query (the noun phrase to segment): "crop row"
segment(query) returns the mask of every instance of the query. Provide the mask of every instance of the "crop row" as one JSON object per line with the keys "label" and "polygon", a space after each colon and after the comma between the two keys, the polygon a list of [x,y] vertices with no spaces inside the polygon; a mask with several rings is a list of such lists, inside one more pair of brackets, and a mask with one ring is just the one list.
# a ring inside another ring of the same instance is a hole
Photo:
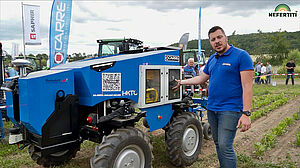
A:
{"label": "crop row", "polygon": [[282,135],[287,131],[287,127],[292,124],[295,120],[299,120],[300,116],[300,112],[294,114],[292,118],[290,117],[288,117],[283,120],[275,127],[271,129],[271,132],[264,134],[262,139],[258,142],[254,144],[255,149],[254,154],[255,152],[256,156],[262,156],[264,153],[272,148],[274,148],[277,141],[276,138],[281,135]]}
{"label": "crop row", "polygon": [[251,120],[254,120],[259,118],[265,115],[269,112],[280,106],[281,106],[287,103],[288,102],[288,98],[284,97],[283,97],[280,99],[275,101],[271,104],[259,110],[252,112],[251,116]]}
{"label": "crop row", "polygon": [[275,101],[284,97],[284,96],[283,92],[282,94],[272,94],[257,96],[253,99],[252,104],[252,109],[258,109],[263,106],[265,106]]}

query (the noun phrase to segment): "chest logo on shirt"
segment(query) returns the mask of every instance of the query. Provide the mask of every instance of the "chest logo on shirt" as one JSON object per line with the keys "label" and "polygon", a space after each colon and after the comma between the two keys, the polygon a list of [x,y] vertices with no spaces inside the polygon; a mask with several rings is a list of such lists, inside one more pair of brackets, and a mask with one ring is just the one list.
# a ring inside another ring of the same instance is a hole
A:
{"label": "chest logo on shirt", "polygon": [[226,66],[231,66],[231,64],[229,63],[224,63],[221,65]]}

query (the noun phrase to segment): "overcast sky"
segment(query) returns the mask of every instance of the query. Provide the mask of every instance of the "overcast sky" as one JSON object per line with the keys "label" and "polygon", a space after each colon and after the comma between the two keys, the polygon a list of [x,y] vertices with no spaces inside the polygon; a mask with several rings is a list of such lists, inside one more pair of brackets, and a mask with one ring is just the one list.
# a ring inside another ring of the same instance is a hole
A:
{"label": "overcast sky", "polygon": [[[135,38],[144,41],[144,45],[152,47],[159,46],[166,46],[178,42],[182,34],[186,33],[190,33],[190,40],[194,39],[198,39],[198,23],[199,7],[202,6],[201,38],[206,40],[209,28],[216,25],[223,27],[227,35],[231,35],[234,30],[238,34],[257,33],[258,28],[264,32],[273,32],[281,29],[289,32],[300,31],[300,1],[278,1],[274,0],[256,1],[243,1],[239,0],[229,1],[171,1],[95,1],[73,0],[70,36],[69,43],[68,54],[79,52],[89,54],[93,54],[97,52],[97,39],[114,38]],[[21,1],[10,1],[0,0],[0,40],[3,44],[3,49],[11,54],[12,42],[20,44],[19,51],[23,53],[22,34],[22,18]],[[26,54],[49,53],[49,38],[50,13],[52,1],[22,1],[26,4],[40,5],[40,28],[42,45],[36,46],[26,46]],[[273,18],[269,17],[269,13],[274,11],[275,7],[282,3],[288,4],[292,12],[297,11],[298,15],[296,18]]]}

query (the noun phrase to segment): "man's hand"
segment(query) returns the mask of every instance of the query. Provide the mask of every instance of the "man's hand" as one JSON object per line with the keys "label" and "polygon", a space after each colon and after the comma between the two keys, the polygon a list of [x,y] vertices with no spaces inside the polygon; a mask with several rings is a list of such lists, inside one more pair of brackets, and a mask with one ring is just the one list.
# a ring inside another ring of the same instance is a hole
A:
{"label": "man's hand", "polygon": [[181,80],[179,80],[175,79],[175,80],[177,83],[177,85],[171,89],[175,90],[173,91],[175,92],[179,90],[181,85]]}
{"label": "man's hand", "polygon": [[251,128],[251,121],[250,116],[247,116],[243,114],[240,118],[239,120],[236,128],[237,128],[241,127],[239,126],[242,125],[242,127],[240,131],[243,132],[244,132]]}

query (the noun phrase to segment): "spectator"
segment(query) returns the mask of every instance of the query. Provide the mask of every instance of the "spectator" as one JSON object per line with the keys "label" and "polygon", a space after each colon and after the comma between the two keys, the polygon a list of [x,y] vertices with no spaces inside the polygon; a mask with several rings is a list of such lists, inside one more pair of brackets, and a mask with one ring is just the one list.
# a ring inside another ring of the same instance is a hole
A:
{"label": "spectator", "polygon": [[290,60],[286,65],[287,72],[286,85],[288,84],[288,81],[291,76],[292,84],[293,86],[294,84],[294,70],[296,66],[293,59],[290,59]]}
{"label": "spectator", "polygon": [[12,68],[10,68],[8,72],[10,78],[11,77],[18,76],[19,75],[18,70],[19,72],[19,68],[15,66]]}
{"label": "spectator", "polygon": [[262,62],[261,65],[261,73],[260,77],[261,75],[260,79],[261,78],[260,82],[263,84],[267,82],[266,81],[265,82],[266,78],[265,74],[266,76],[266,70],[267,72],[266,68]]}
{"label": "spectator", "polygon": [[188,61],[187,65],[184,67],[184,77],[187,79],[191,78],[196,76],[196,72],[194,66],[194,60],[193,58],[189,58]]}
{"label": "spectator", "polygon": [[266,79],[266,84],[270,84],[271,82],[271,81],[272,67],[270,63],[268,62],[267,61],[266,74],[267,74]]}
{"label": "spectator", "polygon": [[256,75],[255,79],[255,83],[260,84],[260,80],[261,70],[261,64],[259,60],[255,67],[255,77]]}

